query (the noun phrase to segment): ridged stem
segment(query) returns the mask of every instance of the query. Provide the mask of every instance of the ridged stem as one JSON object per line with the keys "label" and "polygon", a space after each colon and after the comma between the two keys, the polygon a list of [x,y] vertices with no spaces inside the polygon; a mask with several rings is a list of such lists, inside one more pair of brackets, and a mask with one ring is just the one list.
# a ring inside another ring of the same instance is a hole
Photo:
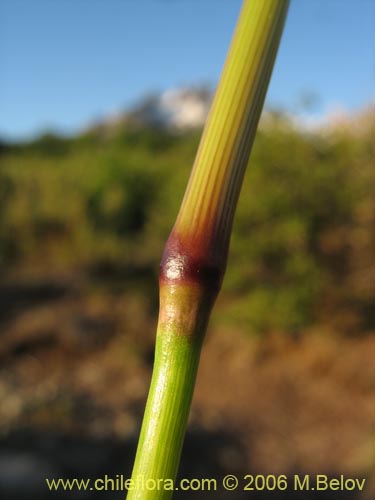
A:
{"label": "ridged stem", "polygon": [[[245,0],[221,78],[205,128],[189,182],[175,225],[165,247],[160,269],[160,309],[157,333],[154,369],[132,476],[133,481],[126,500],[167,500],[171,498],[170,481],[174,481],[177,473],[195,381],[201,348],[211,310],[220,288],[225,269],[233,218],[242,182],[277,51],[290,0]],[[157,488],[151,488],[155,481]]]}

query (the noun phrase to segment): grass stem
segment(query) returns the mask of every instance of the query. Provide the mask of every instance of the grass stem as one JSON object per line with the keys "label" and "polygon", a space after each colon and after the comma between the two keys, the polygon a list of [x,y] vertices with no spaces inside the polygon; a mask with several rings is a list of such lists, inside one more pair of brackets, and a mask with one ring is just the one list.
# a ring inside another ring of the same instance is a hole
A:
{"label": "grass stem", "polygon": [[197,371],[201,348],[211,310],[221,285],[224,274],[234,213],[276,55],[288,7],[289,0],[245,0],[199,148],[187,189],[174,227],[165,247],[160,270],[160,309],[157,333],[154,369],[132,476],[133,484],[127,495],[127,500],[169,500],[173,494],[169,481],[174,481],[177,473]]}

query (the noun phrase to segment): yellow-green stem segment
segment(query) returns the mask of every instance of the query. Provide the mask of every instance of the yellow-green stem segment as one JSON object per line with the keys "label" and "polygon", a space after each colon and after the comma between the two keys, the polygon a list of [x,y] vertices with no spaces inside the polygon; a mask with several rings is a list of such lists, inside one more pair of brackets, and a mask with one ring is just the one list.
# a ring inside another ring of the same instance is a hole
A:
{"label": "yellow-green stem segment", "polygon": [[289,0],[245,0],[201,142],[183,202],[174,227],[165,248],[160,271],[160,308],[153,374],[127,500],[167,500],[171,498],[179,463],[203,340],[210,313],[224,274],[233,218],[242,182],[271,74],[288,8]]}

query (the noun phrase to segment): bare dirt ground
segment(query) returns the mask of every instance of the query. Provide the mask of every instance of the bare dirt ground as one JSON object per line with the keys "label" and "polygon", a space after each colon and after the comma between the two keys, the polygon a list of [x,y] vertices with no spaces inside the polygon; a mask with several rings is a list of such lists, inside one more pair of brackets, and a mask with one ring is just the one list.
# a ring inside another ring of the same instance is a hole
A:
{"label": "bare dirt ground", "polygon": [[[154,297],[148,301],[124,292],[111,293],[71,286],[70,282],[59,279],[41,283],[26,283],[0,286],[1,361],[0,380],[0,495],[3,500],[39,498],[124,498],[122,493],[93,493],[88,492],[50,493],[45,486],[45,477],[96,477],[119,474],[129,476],[151,372],[156,311]],[[180,473],[181,478],[211,477],[220,479],[227,474],[288,474],[323,474],[367,479],[365,492],[337,492],[226,492],[222,489],[215,492],[176,493],[175,498],[262,499],[270,496],[275,499],[324,498],[371,499],[375,493],[372,476],[375,438],[374,338],[371,334],[343,337],[323,325],[316,325],[294,337],[278,332],[259,338],[251,338],[243,331],[211,327],[204,346]]]}

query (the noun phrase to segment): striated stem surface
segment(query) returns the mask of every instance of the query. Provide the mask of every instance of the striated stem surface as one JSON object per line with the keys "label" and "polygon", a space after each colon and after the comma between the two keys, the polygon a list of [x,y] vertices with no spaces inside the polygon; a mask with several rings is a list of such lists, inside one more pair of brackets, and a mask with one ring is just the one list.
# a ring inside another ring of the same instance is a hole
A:
{"label": "striated stem surface", "polygon": [[245,0],[203,135],[185,195],[174,227],[165,248],[160,268],[160,310],[157,331],[154,369],[128,496],[127,500],[166,500],[171,498],[173,493],[171,485],[176,476],[193,392],[201,348],[211,310],[221,285],[225,270],[233,218],[242,182],[271,74],[287,12],[289,0]]}

